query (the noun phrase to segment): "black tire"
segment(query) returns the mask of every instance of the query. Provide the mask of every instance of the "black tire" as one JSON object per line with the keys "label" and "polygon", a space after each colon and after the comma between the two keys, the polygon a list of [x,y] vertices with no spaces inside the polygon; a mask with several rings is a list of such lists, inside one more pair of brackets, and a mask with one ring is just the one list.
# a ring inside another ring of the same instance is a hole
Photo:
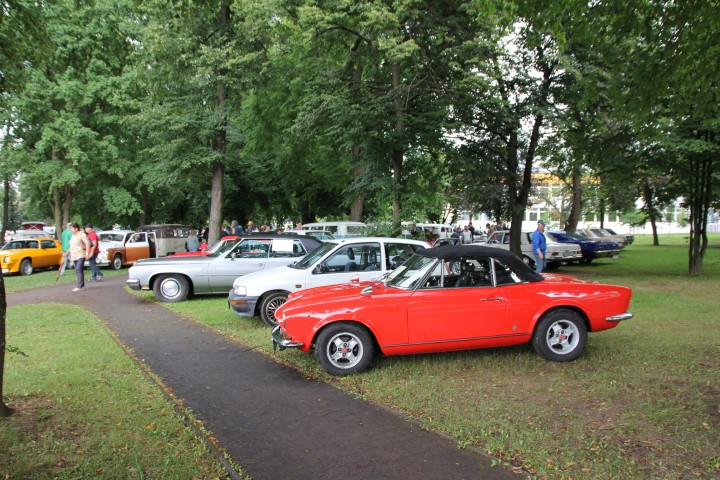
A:
{"label": "black tire", "polygon": [[582,354],[587,341],[587,327],[579,314],[569,309],[556,309],[543,316],[536,327],[532,340],[533,347],[540,355],[552,361],[565,362],[574,360]]}
{"label": "black tire", "polygon": [[30,259],[23,259],[21,263],[19,269],[19,273],[22,275],[26,275],[24,276],[31,275],[33,272],[33,268],[32,263]]}
{"label": "black tire", "polygon": [[260,311],[261,317],[264,322],[271,327],[275,327],[278,323],[275,317],[275,311],[283,304],[287,301],[288,295],[286,292],[273,292],[265,297],[261,304]]}
{"label": "black tire", "polygon": [[181,275],[171,274],[163,275],[156,279],[153,286],[153,289],[155,296],[159,301],[171,303],[179,302],[185,300],[189,294],[189,287],[187,279]]}
{"label": "black tire", "polygon": [[111,262],[111,268],[114,270],[120,270],[123,266],[122,258],[121,254],[116,254],[113,258]]}
{"label": "black tire", "polygon": [[374,344],[371,336],[365,328],[357,324],[345,322],[337,322],[329,325],[320,332],[316,344],[316,357],[325,371],[332,375],[343,376],[359,373],[367,369],[370,365],[374,356]]}
{"label": "black tire", "polygon": [[535,261],[531,258],[525,255],[522,256],[523,263],[524,263],[531,268],[534,268],[535,266]]}

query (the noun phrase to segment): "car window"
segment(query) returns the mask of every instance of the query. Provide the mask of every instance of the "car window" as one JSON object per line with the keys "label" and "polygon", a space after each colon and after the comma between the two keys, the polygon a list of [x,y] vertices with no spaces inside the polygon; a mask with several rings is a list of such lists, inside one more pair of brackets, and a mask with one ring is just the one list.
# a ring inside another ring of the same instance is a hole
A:
{"label": "car window", "polygon": [[345,245],[340,248],[323,262],[321,267],[317,273],[328,274],[351,271],[369,271],[380,270],[381,252],[379,243],[373,242],[359,244]]}
{"label": "car window", "polygon": [[43,249],[55,248],[56,246],[56,244],[51,240],[42,240],[41,243]]}
{"label": "car window", "polygon": [[275,258],[300,257],[305,256],[307,252],[303,244],[299,240],[287,239],[274,239],[272,242],[270,257]]}
{"label": "car window", "polygon": [[429,289],[442,288],[465,288],[488,287],[493,286],[492,263],[492,259],[488,257],[456,257],[458,258],[445,259],[441,264],[437,265],[423,284],[423,288]]}
{"label": "car window", "polygon": [[390,286],[403,289],[413,289],[417,287],[420,281],[432,270],[439,272],[432,275],[442,275],[437,269],[439,263],[437,259],[430,257],[415,255],[390,273],[387,278],[387,285]]}
{"label": "car window", "polygon": [[99,235],[99,241],[103,242],[107,242],[111,241],[116,242],[123,242],[125,237],[125,235],[121,233],[104,233]]}
{"label": "car window", "polygon": [[301,269],[306,269],[313,265],[321,258],[325,255],[331,250],[337,246],[333,243],[326,243],[321,246],[305,256],[300,260],[294,264],[288,265],[292,268]]}
{"label": "car window", "polygon": [[268,239],[246,239],[236,244],[234,248],[231,254],[240,258],[267,258],[272,240]]}
{"label": "car window", "polygon": [[521,280],[515,272],[497,259],[493,259],[493,263],[492,267],[494,270],[495,281],[495,285],[499,286],[516,284],[521,282]]}
{"label": "car window", "polygon": [[128,243],[144,243],[148,240],[147,239],[146,233],[142,232],[138,232],[138,233],[133,234]]}
{"label": "car window", "polygon": [[36,241],[28,241],[28,245],[27,248],[38,248],[38,242]]}
{"label": "car window", "polygon": [[385,264],[387,270],[394,270],[412,256],[417,249],[421,248],[421,247],[414,245],[398,243],[386,243],[385,246],[386,253]]}

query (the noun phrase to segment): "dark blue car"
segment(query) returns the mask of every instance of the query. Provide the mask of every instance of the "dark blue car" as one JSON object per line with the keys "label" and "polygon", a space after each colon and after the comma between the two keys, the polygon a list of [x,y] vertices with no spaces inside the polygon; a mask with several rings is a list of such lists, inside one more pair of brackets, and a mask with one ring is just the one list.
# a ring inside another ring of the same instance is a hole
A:
{"label": "dark blue car", "polygon": [[574,243],[580,246],[582,253],[582,259],[580,263],[590,264],[594,258],[605,258],[610,257],[617,258],[621,249],[619,243],[608,241],[597,241],[589,239],[582,235],[576,233],[556,232],[548,232],[552,239],[561,243]]}

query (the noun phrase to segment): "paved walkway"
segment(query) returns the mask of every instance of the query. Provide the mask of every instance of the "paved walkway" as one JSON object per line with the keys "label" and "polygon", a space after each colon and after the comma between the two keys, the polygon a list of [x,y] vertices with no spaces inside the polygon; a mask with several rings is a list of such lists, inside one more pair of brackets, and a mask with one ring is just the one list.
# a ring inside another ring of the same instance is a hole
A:
{"label": "paved walkway", "polygon": [[132,351],[215,436],[220,446],[255,479],[311,478],[396,479],[466,479],[501,480],[523,478],[502,467],[492,467],[489,458],[471,451],[459,449],[455,443],[441,435],[423,430],[416,424],[384,408],[357,399],[321,382],[311,380],[257,352],[230,341],[206,327],[180,317],[162,306],[135,296],[123,289],[125,275],[109,277],[99,283],[89,283],[84,292],[70,292],[72,284],[7,294],[8,306],[41,302],[69,303],[84,306],[100,318],[122,343]]}

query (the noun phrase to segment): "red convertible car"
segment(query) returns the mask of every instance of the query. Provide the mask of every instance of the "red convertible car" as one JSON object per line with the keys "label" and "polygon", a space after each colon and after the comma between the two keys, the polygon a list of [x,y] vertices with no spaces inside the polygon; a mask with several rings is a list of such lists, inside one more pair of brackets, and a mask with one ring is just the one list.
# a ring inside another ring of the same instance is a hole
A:
{"label": "red convertible car", "polygon": [[354,282],[294,292],[275,314],[279,322],[272,334],[273,347],[281,349],[296,348],[307,352],[314,346],[317,359],[327,372],[334,375],[346,375],[358,373],[368,368],[376,354],[401,355],[507,346],[531,342],[537,352],[548,359],[561,362],[575,360],[584,350],[588,333],[615,328],[620,321],[632,318],[628,310],[632,292],[626,287],[587,282],[565,275],[536,273],[510,252],[490,247],[465,245],[440,247],[418,251],[402,265],[381,279],[373,282]]}

